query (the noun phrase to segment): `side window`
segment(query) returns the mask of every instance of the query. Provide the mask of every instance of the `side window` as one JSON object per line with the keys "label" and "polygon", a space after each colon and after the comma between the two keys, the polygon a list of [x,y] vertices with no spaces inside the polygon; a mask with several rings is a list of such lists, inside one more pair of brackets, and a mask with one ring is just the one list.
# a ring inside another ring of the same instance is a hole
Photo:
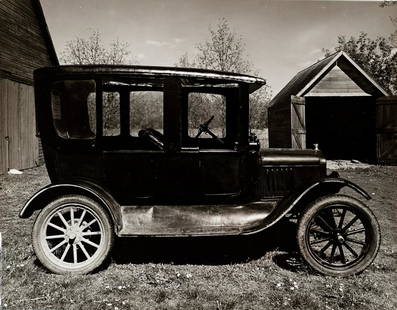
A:
{"label": "side window", "polygon": [[163,134],[163,92],[157,91],[135,91],[130,93],[130,136],[138,136],[139,130],[151,128]]}
{"label": "side window", "polygon": [[[226,100],[224,95],[204,93],[189,93],[188,98],[188,133],[190,137],[195,137],[199,126],[209,120],[214,116],[213,120],[209,124],[208,126],[212,132],[220,138],[224,138],[226,135]],[[204,132],[200,136],[200,138],[210,138],[212,137]]]}
{"label": "side window", "polygon": [[116,136],[120,135],[120,94],[117,92],[103,92],[102,102],[103,112],[103,136]]}
{"label": "side window", "polygon": [[65,80],[53,82],[51,89],[51,100],[52,116],[55,129],[59,136],[66,139],[94,139],[96,134],[95,93],[95,81],[91,80]]}

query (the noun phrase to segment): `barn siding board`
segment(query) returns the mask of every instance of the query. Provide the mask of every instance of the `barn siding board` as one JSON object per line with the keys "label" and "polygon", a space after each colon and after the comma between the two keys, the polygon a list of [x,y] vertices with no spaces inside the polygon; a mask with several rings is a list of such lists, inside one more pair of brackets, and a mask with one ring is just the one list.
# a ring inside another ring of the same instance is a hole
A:
{"label": "barn siding board", "polygon": [[35,132],[34,104],[33,97],[33,87],[28,85],[8,80],[2,80],[2,89],[4,88],[6,92],[5,104],[2,104],[3,108],[6,107],[5,115],[6,119],[5,123],[7,128],[5,130],[8,137],[8,146],[5,151],[4,160],[2,160],[2,173],[11,168],[20,169],[24,169],[36,166],[39,161],[38,142]]}
{"label": "barn siding board", "polygon": [[10,168],[23,169],[33,167],[43,162],[42,149],[36,134],[35,114],[33,84],[33,71],[41,67],[59,65],[58,60],[48,30],[39,0],[0,0],[0,122],[0,174],[5,172]]}
{"label": "barn siding board", "polygon": [[19,169],[21,161],[20,156],[20,133],[18,129],[20,127],[18,114],[19,103],[18,105],[19,100],[18,95],[19,97],[18,84],[20,83],[11,82],[13,81],[6,80],[7,94],[7,111],[8,139],[8,167]]}
{"label": "barn siding board", "polygon": [[8,134],[7,129],[7,89],[6,80],[2,79],[0,81],[0,174],[5,173],[8,168],[8,143],[7,138]]}
{"label": "barn siding board", "polygon": [[47,32],[45,21],[40,20],[41,11],[37,0],[1,0],[0,4],[0,47],[1,51],[0,55],[0,69],[9,72],[17,78],[25,79],[32,81],[32,74],[34,69],[41,67],[57,64],[57,60],[52,56],[54,54],[52,42],[48,40],[49,36]]}

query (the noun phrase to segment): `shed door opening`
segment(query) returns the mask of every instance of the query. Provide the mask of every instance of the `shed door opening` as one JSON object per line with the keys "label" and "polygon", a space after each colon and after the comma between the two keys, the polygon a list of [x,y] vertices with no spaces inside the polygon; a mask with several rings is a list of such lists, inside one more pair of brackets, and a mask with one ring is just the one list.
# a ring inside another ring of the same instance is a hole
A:
{"label": "shed door opening", "polygon": [[372,161],[375,157],[376,144],[375,127],[375,105],[372,97],[306,97],[306,108],[307,148],[313,148],[313,144],[318,143],[320,149],[324,154],[327,159],[352,159],[367,160]]}

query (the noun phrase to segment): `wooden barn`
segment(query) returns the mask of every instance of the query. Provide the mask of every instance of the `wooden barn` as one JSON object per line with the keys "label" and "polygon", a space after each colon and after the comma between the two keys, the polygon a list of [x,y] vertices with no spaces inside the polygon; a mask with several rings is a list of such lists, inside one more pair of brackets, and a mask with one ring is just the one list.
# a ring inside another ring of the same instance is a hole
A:
{"label": "wooden barn", "polygon": [[36,166],[40,162],[39,149],[39,140],[36,135],[33,82],[33,70],[40,67],[54,65],[58,65],[58,61],[39,0],[0,0],[0,7],[0,174],[12,168],[19,169],[24,169]]}
{"label": "wooden barn", "polygon": [[397,97],[386,97],[388,94],[344,52],[339,52],[329,56],[298,73],[273,99],[268,112],[269,128],[269,147],[274,148],[313,148],[314,144],[318,144],[319,149],[324,153],[327,159],[355,159],[388,163],[397,162]]}

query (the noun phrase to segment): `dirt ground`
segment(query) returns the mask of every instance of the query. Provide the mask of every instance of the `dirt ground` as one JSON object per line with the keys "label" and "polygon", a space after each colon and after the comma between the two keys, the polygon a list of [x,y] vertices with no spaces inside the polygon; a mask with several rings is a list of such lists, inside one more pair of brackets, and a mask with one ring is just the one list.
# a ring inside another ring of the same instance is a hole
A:
{"label": "dirt ground", "polygon": [[364,167],[340,166],[331,164],[341,175],[365,188],[372,198],[368,203],[378,218],[382,232],[382,244],[375,262],[360,275],[341,279],[314,274],[303,264],[296,252],[293,226],[282,224],[260,235],[233,238],[137,239],[118,240],[110,261],[97,273],[85,276],[61,276],[48,273],[37,260],[32,249],[30,236],[34,217],[26,220],[18,218],[18,212],[28,198],[37,190],[49,183],[45,168],[41,167],[24,171],[22,175],[0,175],[0,228],[3,243],[1,269],[1,301],[3,309],[51,309],[55,310],[70,309],[304,309],[397,309],[396,271],[397,263],[397,167],[384,167],[374,166]]}

